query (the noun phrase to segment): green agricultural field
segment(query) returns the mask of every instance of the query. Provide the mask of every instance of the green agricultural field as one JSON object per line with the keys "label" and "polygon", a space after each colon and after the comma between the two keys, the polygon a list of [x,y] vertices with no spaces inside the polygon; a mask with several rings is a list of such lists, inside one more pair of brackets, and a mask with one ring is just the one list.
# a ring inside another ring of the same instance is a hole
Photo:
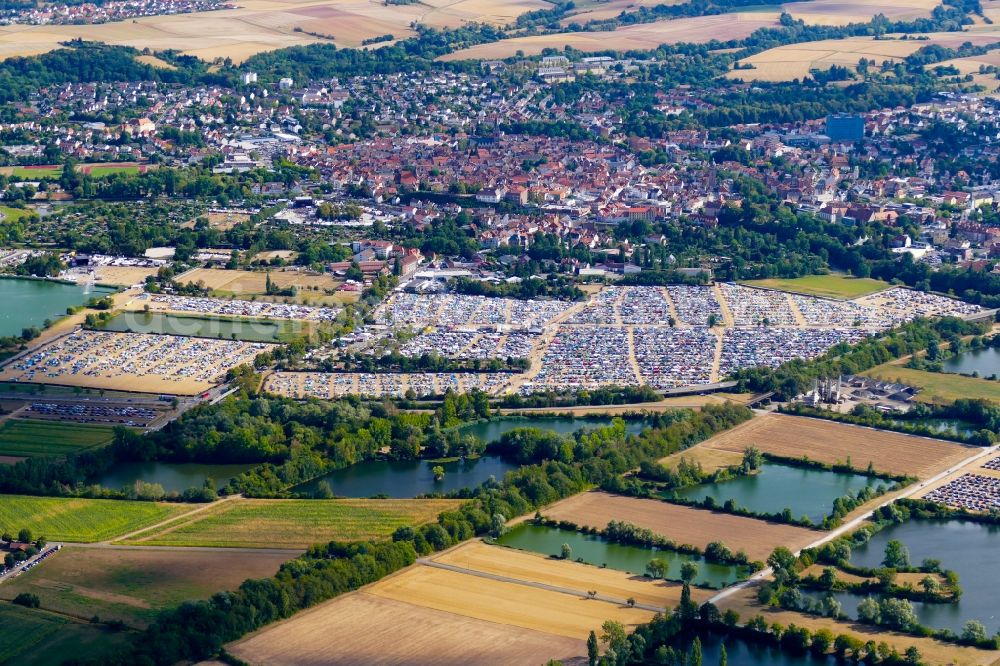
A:
{"label": "green agricultural field", "polygon": [[59,664],[71,659],[87,658],[99,661],[102,655],[125,645],[129,639],[129,634],[112,632],[98,625],[74,621],[43,610],[29,609],[7,603],[0,603],[0,663],[24,666]]}
{"label": "green agricultural field", "polygon": [[1000,404],[1000,382],[962,376],[957,374],[928,372],[890,363],[878,366],[861,374],[886,381],[899,382],[921,389],[917,397],[918,401],[928,403],[950,403],[959,398],[984,399]]}
{"label": "green agricultural field", "polygon": [[744,284],[816,296],[841,299],[853,299],[884,290],[890,287],[888,283],[878,280],[867,278],[855,278],[842,275],[830,274],[828,275],[814,275],[790,279],[783,279],[779,278],[747,281]]}
{"label": "green agricultural field", "polygon": [[58,456],[105,445],[112,441],[114,433],[113,427],[107,426],[74,424],[51,421],[16,419],[5,421],[0,428],[0,455],[29,457],[36,456]]}
{"label": "green agricultural field", "polygon": [[89,542],[103,541],[135,531],[192,510],[191,505],[118,500],[42,497],[5,495],[0,497],[0,529],[16,534],[22,528],[30,529],[34,535],[42,535],[50,541]]}
{"label": "green agricultural field", "polygon": [[204,599],[220,591],[237,589],[244,580],[268,577],[276,573],[282,563],[296,556],[289,553],[186,549],[161,549],[125,547],[95,548],[67,546],[40,566],[0,585],[0,599],[11,600],[21,593],[33,593],[41,599],[43,608],[82,619],[89,619],[96,613],[102,620],[119,620],[133,628],[144,628],[154,621],[160,610],[177,606],[187,600]]}
{"label": "green agricultural field", "polygon": [[311,545],[335,540],[350,541],[386,538],[400,526],[423,524],[436,519],[438,514],[461,505],[461,500],[381,500],[359,499],[331,500],[237,500],[221,502],[216,509],[197,514],[189,522],[182,519],[157,531],[137,535],[127,543],[146,545],[290,548],[306,548]]}

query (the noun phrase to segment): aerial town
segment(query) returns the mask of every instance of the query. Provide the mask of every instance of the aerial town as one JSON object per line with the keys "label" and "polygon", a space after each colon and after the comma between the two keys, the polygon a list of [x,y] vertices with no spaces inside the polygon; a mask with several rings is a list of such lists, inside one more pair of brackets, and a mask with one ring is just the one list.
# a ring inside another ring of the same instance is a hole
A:
{"label": "aerial town", "polygon": [[997,0],[776,1],[588,2],[285,2],[0,0],[0,664],[141,665],[495,664],[817,666],[843,663],[984,666],[1000,663],[999,580],[990,570],[1000,532],[1000,32]]}

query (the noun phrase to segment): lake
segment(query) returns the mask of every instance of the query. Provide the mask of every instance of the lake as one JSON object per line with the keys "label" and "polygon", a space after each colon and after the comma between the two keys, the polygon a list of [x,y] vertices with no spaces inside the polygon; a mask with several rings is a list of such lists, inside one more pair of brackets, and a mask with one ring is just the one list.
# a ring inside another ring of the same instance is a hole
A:
{"label": "lake", "polygon": [[[940,559],[943,569],[950,569],[958,573],[963,595],[957,604],[941,605],[924,604],[921,621],[934,628],[950,628],[959,632],[966,621],[972,619],[982,621],[990,635],[1000,627],[1000,579],[991,565],[996,562],[997,552],[1000,547],[1000,527],[957,520],[945,521],[912,519],[904,523],[892,525],[874,535],[868,543],[854,549],[851,562],[864,567],[877,567],[881,565],[886,543],[894,538],[907,545],[912,563],[917,564],[926,558]],[[854,607],[848,609],[845,604],[845,611],[854,612]]]}
{"label": "lake", "polygon": [[719,483],[709,483],[668,491],[662,495],[669,499],[673,493],[683,499],[701,501],[711,495],[719,506],[731,499],[738,505],[757,513],[781,513],[786,508],[790,508],[794,517],[808,516],[813,523],[819,523],[832,512],[834,500],[849,493],[855,493],[866,486],[891,483],[862,475],[796,467],[777,463],[765,462],[757,474],[750,476],[743,476]]}
{"label": "lake", "polygon": [[[321,481],[327,481],[335,496],[350,497],[370,497],[376,495],[385,495],[392,498],[411,498],[430,493],[446,493],[479,486],[490,478],[502,479],[505,473],[519,467],[496,456],[485,455],[478,458],[441,463],[424,460],[400,461],[375,460],[358,463],[295,486],[291,491],[310,495],[315,493]],[[444,478],[439,481],[435,479],[432,469],[438,464],[445,469]]]}
{"label": "lake", "polygon": [[615,543],[609,541],[600,536],[529,523],[523,523],[510,530],[498,540],[500,544],[518,549],[546,555],[560,555],[563,544],[568,544],[572,550],[572,559],[582,558],[585,563],[599,566],[603,564],[612,569],[643,575],[650,560],[656,558],[664,559],[669,565],[666,579],[680,581],[680,567],[685,562],[694,561],[700,570],[693,582],[720,588],[746,578],[749,573],[748,568],[706,562],[703,558],[687,554]]}
{"label": "lake", "polygon": [[192,487],[201,488],[208,477],[214,479],[217,489],[224,487],[230,479],[256,466],[260,463],[218,464],[157,462],[123,462],[115,464],[110,470],[89,481],[110,488],[117,489],[133,485],[137,480],[159,484],[168,492],[181,492]]}
{"label": "lake", "polygon": [[116,289],[86,285],[77,285],[45,280],[2,278],[0,282],[0,302],[3,306],[0,310],[0,336],[19,336],[23,328],[34,326],[41,329],[46,319],[54,320],[65,315],[68,308],[82,305],[92,298],[115,293]]}
{"label": "lake", "polygon": [[294,322],[279,323],[270,321],[225,319],[205,317],[190,317],[159,313],[127,312],[116,316],[102,326],[102,330],[121,332],[148,333],[226,339],[233,339],[257,342],[278,342],[289,326],[294,326]]}
{"label": "lake", "polygon": [[[606,417],[582,418],[542,417],[520,417],[510,416],[466,425],[457,427],[460,433],[467,434],[472,434],[482,441],[488,443],[497,441],[506,433],[519,428],[534,428],[551,431],[561,434],[571,434],[583,428],[591,429],[608,426],[612,423],[612,418]],[[647,424],[644,420],[625,420],[626,431],[632,434],[639,434]]]}
{"label": "lake", "polygon": [[949,373],[970,374],[976,372],[981,377],[996,375],[1000,376],[1000,348],[993,347],[966,351],[948,359],[943,362],[944,371]]}

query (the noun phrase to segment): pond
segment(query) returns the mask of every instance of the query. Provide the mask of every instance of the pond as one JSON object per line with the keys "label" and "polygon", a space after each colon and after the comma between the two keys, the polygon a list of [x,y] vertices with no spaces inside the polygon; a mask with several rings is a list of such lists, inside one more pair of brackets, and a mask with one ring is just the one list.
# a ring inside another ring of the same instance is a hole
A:
{"label": "pond", "polygon": [[46,318],[53,320],[65,315],[67,308],[82,305],[92,298],[115,293],[116,289],[86,285],[77,285],[45,280],[2,278],[0,282],[0,302],[3,306],[0,310],[0,336],[19,336],[23,328],[34,326],[41,329]]}
{"label": "pond", "polygon": [[807,516],[814,523],[819,523],[832,512],[834,500],[849,493],[855,493],[866,486],[891,483],[863,475],[802,468],[778,463],[765,462],[757,474],[750,476],[741,476],[724,482],[702,484],[664,492],[663,496],[669,498],[674,492],[682,499],[701,501],[710,496],[720,505],[731,499],[739,506],[745,507],[756,513],[780,513],[788,507],[794,517]]}
{"label": "pond", "polygon": [[996,562],[997,552],[1000,547],[1000,527],[959,520],[945,521],[912,519],[904,523],[892,525],[874,535],[868,543],[854,549],[851,562],[864,567],[880,567],[886,543],[894,538],[907,545],[912,563],[917,564],[927,558],[940,560],[944,569],[950,569],[958,573],[963,594],[958,604],[940,605],[927,609],[926,624],[936,628],[950,628],[959,632],[967,620],[977,619],[986,626],[990,635],[1000,627],[1000,579],[991,565]]}
{"label": "pond", "polygon": [[966,351],[948,359],[943,362],[944,371],[949,373],[970,374],[976,372],[981,377],[988,377],[992,375],[1000,375],[1000,348],[994,347]]}
{"label": "pond", "polygon": [[[497,441],[506,433],[519,428],[534,428],[551,431],[561,434],[571,434],[581,429],[586,428],[592,429],[611,425],[613,419],[609,417],[577,418],[551,417],[526,417],[509,416],[457,427],[459,432],[473,435],[482,441],[488,443]],[[632,434],[639,434],[647,424],[645,420],[625,420],[626,431]]]}
{"label": "pond", "polygon": [[286,332],[286,327],[295,326],[295,322],[277,322],[254,320],[244,320],[181,316],[160,313],[126,312],[116,316],[102,326],[102,330],[121,332],[148,333],[226,339],[233,339],[257,342],[278,342]]}
{"label": "pond", "polygon": [[132,486],[137,480],[161,485],[168,492],[181,492],[192,487],[201,488],[208,477],[214,479],[217,490],[223,488],[230,479],[258,465],[258,463],[217,464],[157,462],[122,462],[114,465],[111,469],[89,481],[113,489]]}
{"label": "pond", "polygon": [[[336,497],[368,497],[383,495],[393,498],[411,498],[430,493],[446,493],[479,486],[493,476],[499,481],[509,471],[517,469],[517,465],[507,462],[496,456],[485,455],[480,457],[443,463],[424,460],[400,461],[375,460],[363,462],[335,471],[292,488],[293,492],[311,495],[317,491],[320,482],[327,481]],[[438,464],[446,470],[443,479],[437,481],[432,470]]]}
{"label": "pond", "polygon": [[[838,663],[833,656],[817,657],[809,653],[799,654],[781,650],[778,646],[750,642],[732,637],[723,637],[713,633],[699,632],[698,637],[702,644],[703,664],[710,666],[720,663],[721,647],[725,644],[728,666],[832,666]],[[678,650],[689,650],[695,637],[686,632],[675,641],[673,647]]]}
{"label": "pond", "polygon": [[547,555],[560,555],[563,543],[571,547],[573,560],[580,558],[586,563],[627,572],[638,575],[643,575],[650,560],[661,557],[669,566],[666,578],[670,580],[680,580],[680,569],[683,562],[695,561],[699,570],[693,584],[706,584],[716,588],[721,588],[746,578],[750,571],[745,567],[710,563],[699,557],[675,552],[613,543],[600,536],[529,523],[524,523],[511,529],[498,540],[500,544],[519,549]]}
{"label": "pond", "polygon": [[[957,633],[961,633],[965,621],[974,618],[965,617],[957,604],[940,604],[911,601],[916,616],[920,624],[935,629],[951,629]],[[869,595],[862,595],[849,592],[832,592],[833,596],[840,602],[843,613],[853,620],[857,620],[857,608],[859,603]],[[803,591],[803,596],[814,599],[822,599],[827,593],[816,591]]]}
{"label": "pond", "polygon": [[917,419],[892,419],[893,423],[900,425],[918,425],[927,427],[938,433],[944,433],[967,436],[972,434],[980,428],[972,422],[956,419],[932,418],[919,418]]}

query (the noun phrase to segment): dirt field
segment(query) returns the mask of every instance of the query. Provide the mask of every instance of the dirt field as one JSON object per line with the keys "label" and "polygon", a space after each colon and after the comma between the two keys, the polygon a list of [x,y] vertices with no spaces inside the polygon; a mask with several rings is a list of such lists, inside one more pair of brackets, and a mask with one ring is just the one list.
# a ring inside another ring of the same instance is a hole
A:
{"label": "dirt field", "polygon": [[468,664],[503,664],[536,666],[552,659],[566,660],[586,655],[585,641],[484,621],[360,592],[338,598],[302,613],[227,647],[229,652],[252,665],[299,666],[318,666],[332,664],[383,664],[387,666],[406,666],[417,663],[441,666],[464,666]]}
{"label": "dirt field", "polygon": [[[233,296],[239,298],[255,296],[259,298],[266,296],[266,285],[268,273],[261,271],[252,271],[198,268],[180,275],[177,279],[178,283],[201,282],[219,296]],[[270,272],[270,278],[273,284],[280,288],[294,287],[299,291],[295,297],[266,297],[270,300],[301,303],[308,302],[315,305],[339,303],[350,299],[343,295],[328,295],[325,291],[332,291],[342,283],[329,275],[310,274],[297,271],[285,271],[275,270]]]}
{"label": "dirt field", "polygon": [[816,532],[799,527],[768,523],[754,519],[686,507],[659,501],[625,497],[593,491],[574,496],[545,508],[542,513],[546,518],[571,521],[577,524],[604,528],[610,520],[626,521],[651,530],[682,544],[689,544],[702,548],[712,541],[720,540],[734,551],[745,550],[752,560],[765,560],[777,545],[784,545],[795,551],[815,541],[820,535]]}
{"label": "dirt field", "polygon": [[862,57],[881,63],[887,60],[899,61],[922,47],[934,44],[954,48],[967,41],[977,45],[985,45],[998,41],[1000,33],[992,30],[983,32],[935,33],[928,34],[929,40],[907,40],[893,39],[877,40],[865,37],[855,37],[837,40],[828,40],[777,47],[752,56],[739,62],[752,64],[755,69],[741,69],[731,71],[728,76],[733,79],[771,81],[786,81],[807,76],[811,69],[826,69],[833,65],[846,66],[853,69]]}
{"label": "dirt field", "polygon": [[958,666],[983,666],[996,662],[996,652],[956,646],[928,639],[892,633],[881,628],[855,623],[805,615],[794,612],[763,607],[756,602],[756,588],[752,586],[746,590],[721,600],[718,605],[721,611],[732,609],[738,611],[742,622],[760,613],[769,623],[777,622],[785,626],[793,623],[813,631],[826,627],[836,635],[842,633],[852,634],[864,642],[869,640],[884,641],[902,653],[911,645],[916,646],[920,652],[922,662]]}
{"label": "dirt field", "polygon": [[364,39],[386,34],[405,39],[413,34],[410,24],[416,22],[435,27],[457,27],[472,21],[505,25],[524,12],[550,6],[542,0],[516,0],[502,3],[495,0],[432,0],[418,4],[389,6],[378,0],[334,0],[327,2],[312,0],[247,0],[239,2],[239,9],[141,18],[134,20],[93,25],[0,26],[0,58],[42,53],[59,47],[59,43],[76,38],[151,49],[157,51],[172,49],[207,60],[227,57],[238,63],[257,53],[298,45],[328,42],[331,35],[337,47],[359,47]]}
{"label": "dirt field", "polygon": [[[527,581],[543,583],[571,589],[597,590],[599,594],[618,599],[633,598],[639,603],[665,607],[674,607],[679,603],[681,588],[679,584],[659,581],[614,570],[569,561],[557,560],[538,554],[492,545],[476,540],[462,545],[434,558],[435,561],[463,568]],[[694,587],[691,594],[697,602],[706,599],[713,593]]]}
{"label": "dirt field", "polygon": [[566,44],[585,53],[610,49],[652,49],[662,44],[685,42],[702,43],[723,37],[733,40],[746,37],[759,28],[777,25],[778,13],[761,13],[747,12],[731,14],[660,21],[628,26],[612,32],[575,32],[514,38],[476,46],[443,56],[441,60],[451,61],[469,59],[500,59],[515,56],[519,50],[528,55],[536,55],[546,48],[562,49]]}
{"label": "dirt field", "polygon": [[291,555],[270,552],[168,551],[134,548],[89,548],[67,547],[40,566],[0,586],[0,599],[8,600],[25,591],[38,595],[46,609],[88,620],[95,614],[106,620],[118,619],[133,627],[144,627],[154,620],[158,609],[175,606],[186,600],[206,598],[219,591],[238,588],[245,579],[272,576]]}
{"label": "dirt field", "polygon": [[95,269],[96,279],[97,283],[130,286],[139,284],[144,282],[147,276],[156,274],[158,269],[156,268],[105,266]]}
{"label": "dirt field", "polygon": [[651,620],[652,612],[525,586],[424,566],[417,566],[382,581],[368,590],[370,594],[383,598],[393,599],[464,616],[571,638],[582,639],[608,619],[618,620],[629,629]]}
{"label": "dirt field", "polygon": [[802,417],[774,414],[767,414],[753,419],[702,443],[698,447],[738,452],[753,444],[765,452],[788,457],[807,457],[829,464],[846,462],[849,457],[854,468],[864,468],[871,462],[877,471],[926,478],[970,456],[974,451],[960,444]]}

